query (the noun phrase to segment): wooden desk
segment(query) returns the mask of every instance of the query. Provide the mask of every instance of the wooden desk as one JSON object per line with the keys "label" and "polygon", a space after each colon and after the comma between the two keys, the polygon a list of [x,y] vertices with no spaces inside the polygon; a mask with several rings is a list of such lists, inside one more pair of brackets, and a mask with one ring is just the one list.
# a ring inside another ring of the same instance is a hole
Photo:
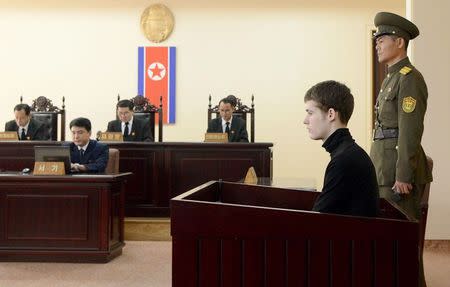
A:
{"label": "wooden desk", "polygon": [[[243,179],[249,167],[254,167],[258,177],[272,177],[272,143],[173,143],[169,142],[159,143],[124,142],[124,143],[108,142],[109,147],[120,149],[120,172],[133,172],[127,183],[125,194],[125,216],[147,217],[152,216],[169,216],[169,199],[174,197],[192,188],[208,181],[222,179],[228,181],[238,181]],[[61,145],[61,142],[53,142],[21,141],[19,142],[0,142],[0,169],[18,171],[26,167],[32,168],[34,160],[34,145]]]}
{"label": "wooden desk", "polygon": [[64,262],[106,262],[121,254],[124,243],[124,179],[131,174],[105,175],[40,176],[0,173],[0,261],[41,261]]}

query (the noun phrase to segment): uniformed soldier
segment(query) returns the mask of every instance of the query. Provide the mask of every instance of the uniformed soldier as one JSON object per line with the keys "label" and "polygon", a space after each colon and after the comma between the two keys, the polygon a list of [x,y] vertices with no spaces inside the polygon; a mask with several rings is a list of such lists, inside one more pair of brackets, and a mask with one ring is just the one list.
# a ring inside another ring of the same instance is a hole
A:
{"label": "uniformed soldier", "polygon": [[[420,202],[425,184],[432,181],[431,173],[427,165],[427,160],[421,142],[424,126],[423,122],[426,110],[428,93],[426,85],[422,75],[410,62],[407,56],[407,50],[408,42],[419,35],[419,30],[412,22],[398,15],[386,12],[380,12],[375,16],[374,23],[378,30],[374,35],[379,62],[387,64],[388,68],[388,73],[382,84],[376,103],[375,110],[376,117],[375,122],[374,136],[370,154],[376,170],[379,187],[380,196],[396,202],[407,214],[416,219],[420,219]],[[426,286],[421,272],[421,286]]]}

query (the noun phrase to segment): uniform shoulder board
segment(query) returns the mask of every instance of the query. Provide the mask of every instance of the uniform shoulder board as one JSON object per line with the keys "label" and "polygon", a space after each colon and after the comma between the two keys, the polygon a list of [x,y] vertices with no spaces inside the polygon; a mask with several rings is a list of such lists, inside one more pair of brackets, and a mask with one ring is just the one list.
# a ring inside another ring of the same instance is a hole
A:
{"label": "uniform shoulder board", "polygon": [[411,72],[412,68],[408,67],[409,66],[404,66],[400,71],[401,74],[406,75],[410,72]]}

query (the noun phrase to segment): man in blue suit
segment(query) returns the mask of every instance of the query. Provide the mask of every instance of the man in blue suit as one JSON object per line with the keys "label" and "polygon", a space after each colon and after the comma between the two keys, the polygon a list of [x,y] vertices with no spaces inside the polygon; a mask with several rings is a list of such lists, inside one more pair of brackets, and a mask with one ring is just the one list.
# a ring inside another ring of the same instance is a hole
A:
{"label": "man in blue suit", "polygon": [[70,145],[71,155],[71,170],[75,172],[97,173],[101,173],[105,171],[108,162],[109,154],[108,146],[102,143],[90,139],[91,133],[91,123],[89,119],[80,117],[75,119],[70,122],[70,129],[72,133],[72,137],[73,141]]}

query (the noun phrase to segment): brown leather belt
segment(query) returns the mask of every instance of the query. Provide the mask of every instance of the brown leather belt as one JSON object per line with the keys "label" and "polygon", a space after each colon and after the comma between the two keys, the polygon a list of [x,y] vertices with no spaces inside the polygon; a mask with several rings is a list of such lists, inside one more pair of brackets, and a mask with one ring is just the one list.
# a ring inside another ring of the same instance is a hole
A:
{"label": "brown leather belt", "polygon": [[373,132],[373,139],[375,140],[379,140],[393,138],[398,138],[398,134],[399,134],[398,128],[393,129],[389,129],[375,128]]}

